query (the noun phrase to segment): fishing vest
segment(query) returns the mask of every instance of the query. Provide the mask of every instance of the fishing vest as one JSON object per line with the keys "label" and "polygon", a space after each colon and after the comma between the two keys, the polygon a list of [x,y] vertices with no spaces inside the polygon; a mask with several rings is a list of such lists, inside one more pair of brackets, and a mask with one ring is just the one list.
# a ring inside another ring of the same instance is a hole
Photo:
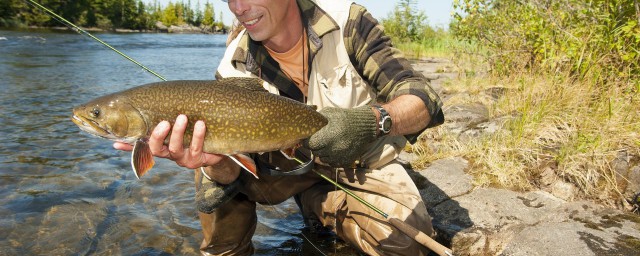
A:
{"label": "fishing vest", "polygon": [[[343,0],[321,0],[313,2],[322,9],[339,25],[340,29],[330,32],[321,38],[323,45],[312,61],[310,71],[307,104],[317,106],[319,111],[325,107],[353,108],[373,103],[376,97],[376,91],[361,76],[351,62],[344,44],[344,27],[348,19],[352,2]],[[369,146],[369,150],[361,157],[362,162],[366,163],[371,169],[375,169],[395,159],[404,147],[407,141],[403,136],[386,136],[377,140]],[[246,69],[243,63],[237,63],[235,69],[231,62],[232,57],[243,35],[247,31],[242,31],[235,39],[230,42],[218,69],[218,73],[223,77],[258,77]],[[279,94],[279,90],[275,85],[265,82],[264,86],[270,93]]]}

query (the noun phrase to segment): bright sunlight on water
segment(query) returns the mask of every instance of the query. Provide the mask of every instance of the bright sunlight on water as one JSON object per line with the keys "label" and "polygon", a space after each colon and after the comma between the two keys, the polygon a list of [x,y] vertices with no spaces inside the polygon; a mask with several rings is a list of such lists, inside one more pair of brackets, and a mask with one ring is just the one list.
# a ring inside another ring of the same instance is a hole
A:
{"label": "bright sunlight on water", "polygon": [[[157,166],[140,180],[136,179],[130,167],[128,153],[113,150],[111,142],[80,131],[70,120],[72,107],[96,97],[135,86],[161,80],[89,38],[73,33],[56,33],[40,31],[0,31],[0,137],[4,139],[0,151],[0,197],[4,200],[0,206],[0,255],[196,255],[202,238],[194,200],[193,171],[179,167],[172,162],[157,158]],[[98,37],[170,80],[191,79],[212,79],[224,51],[226,35],[133,34],[97,34]],[[314,238],[309,243],[301,236],[303,223],[293,199],[275,207],[259,206],[259,225],[253,240],[257,255],[298,255],[349,254],[336,249],[332,239]]]}

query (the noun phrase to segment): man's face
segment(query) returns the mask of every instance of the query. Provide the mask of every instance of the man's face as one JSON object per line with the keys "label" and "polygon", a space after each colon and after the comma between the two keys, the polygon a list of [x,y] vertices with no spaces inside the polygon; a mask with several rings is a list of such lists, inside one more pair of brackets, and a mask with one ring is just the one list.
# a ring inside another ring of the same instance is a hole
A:
{"label": "man's face", "polygon": [[287,11],[289,8],[292,1],[288,0],[229,0],[228,5],[231,11],[246,29],[252,39],[256,41],[268,41],[278,34],[278,32],[281,31],[287,27],[286,21]]}

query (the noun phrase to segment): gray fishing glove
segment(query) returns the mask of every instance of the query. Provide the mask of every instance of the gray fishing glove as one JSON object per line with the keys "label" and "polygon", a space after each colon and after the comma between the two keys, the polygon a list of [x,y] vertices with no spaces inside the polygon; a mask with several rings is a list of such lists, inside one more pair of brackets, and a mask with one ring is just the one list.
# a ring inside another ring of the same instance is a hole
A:
{"label": "gray fishing glove", "polygon": [[366,105],[361,107],[350,109],[345,109],[330,107],[325,108],[320,111],[328,120],[328,124],[313,135],[309,139],[304,141],[304,146],[312,151],[316,157],[319,157],[322,162],[334,167],[353,167],[356,160],[360,160],[361,155],[367,150],[366,145],[374,141],[377,137],[377,130],[376,117],[370,106]]}

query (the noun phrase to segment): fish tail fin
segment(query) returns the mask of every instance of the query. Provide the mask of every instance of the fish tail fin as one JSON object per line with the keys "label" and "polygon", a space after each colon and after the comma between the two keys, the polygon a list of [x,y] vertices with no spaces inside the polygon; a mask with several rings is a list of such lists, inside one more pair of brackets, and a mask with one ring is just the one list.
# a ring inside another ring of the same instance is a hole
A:
{"label": "fish tail fin", "polygon": [[244,169],[248,171],[250,173],[257,179],[259,178],[257,174],[257,168],[255,163],[254,160],[247,155],[241,154],[237,154],[233,155],[228,155],[230,159],[231,159],[240,166]]}
{"label": "fish tail fin", "polygon": [[155,163],[153,156],[149,147],[148,143],[142,140],[137,140],[134,145],[132,153],[131,162],[132,168],[136,176],[139,180],[143,175],[153,167]]}

